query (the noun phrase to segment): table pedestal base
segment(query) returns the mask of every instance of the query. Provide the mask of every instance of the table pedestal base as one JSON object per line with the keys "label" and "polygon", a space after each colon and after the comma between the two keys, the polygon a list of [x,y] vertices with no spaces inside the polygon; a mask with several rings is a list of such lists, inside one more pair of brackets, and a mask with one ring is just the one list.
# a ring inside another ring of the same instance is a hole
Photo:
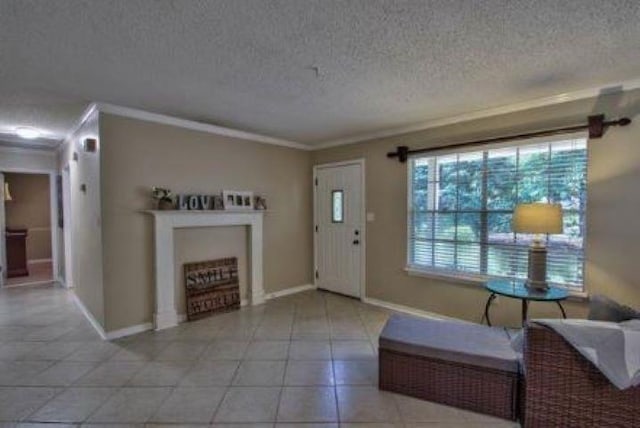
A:
{"label": "table pedestal base", "polygon": [[[489,309],[492,303],[498,296],[496,293],[492,293],[489,297],[486,303],[484,313],[484,317],[487,321],[487,325],[492,326],[489,315]],[[526,299],[521,299],[522,305],[522,326],[524,326],[528,318],[528,309],[529,301]],[[566,313],[560,301],[555,301],[561,312],[563,319],[567,319]]]}

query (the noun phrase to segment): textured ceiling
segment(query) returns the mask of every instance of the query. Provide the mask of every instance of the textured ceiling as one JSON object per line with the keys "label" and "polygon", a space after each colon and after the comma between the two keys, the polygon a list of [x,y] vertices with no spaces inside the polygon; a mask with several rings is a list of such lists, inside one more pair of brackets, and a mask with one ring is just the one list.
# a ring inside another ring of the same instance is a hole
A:
{"label": "textured ceiling", "polygon": [[357,0],[294,0],[156,1],[0,0],[0,134],[10,132],[17,125],[32,125],[44,129],[47,137],[62,138],[90,101],[107,102],[311,144],[409,125],[430,119],[539,98],[640,76],[640,1],[592,0],[480,0],[405,1]]}

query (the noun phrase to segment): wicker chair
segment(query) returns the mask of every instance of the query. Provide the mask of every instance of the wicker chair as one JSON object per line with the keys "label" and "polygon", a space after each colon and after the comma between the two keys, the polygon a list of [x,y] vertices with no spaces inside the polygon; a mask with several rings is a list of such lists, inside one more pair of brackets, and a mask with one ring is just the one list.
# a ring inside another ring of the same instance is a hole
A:
{"label": "wicker chair", "polygon": [[536,324],[529,324],[525,331],[525,345],[524,356],[526,372],[526,381],[521,386],[521,401],[520,411],[524,412],[523,423],[524,428],[574,427],[578,428],[625,427],[640,427],[640,386],[621,391],[616,388],[587,360],[560,336],[552,330]]}

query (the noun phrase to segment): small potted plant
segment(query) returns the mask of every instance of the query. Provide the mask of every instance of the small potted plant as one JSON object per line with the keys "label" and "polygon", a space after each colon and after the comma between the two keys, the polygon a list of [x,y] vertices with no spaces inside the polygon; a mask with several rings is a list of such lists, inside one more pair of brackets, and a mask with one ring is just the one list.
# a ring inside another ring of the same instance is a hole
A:
{"label": "small potted plant", "polygon": [[174,210],[174,199],[172,195],[171,190],[163,188],[156,187],[152,187],[152,196],[156,203],[156,208],[159,210]]}

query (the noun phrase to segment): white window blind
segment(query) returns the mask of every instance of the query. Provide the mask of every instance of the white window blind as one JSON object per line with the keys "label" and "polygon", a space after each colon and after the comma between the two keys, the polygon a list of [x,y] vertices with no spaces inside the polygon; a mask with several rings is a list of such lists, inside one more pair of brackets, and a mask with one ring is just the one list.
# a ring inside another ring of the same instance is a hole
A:
{"label": "white window blind", "polygon": [[435,156],[414,157],[409,160],[409,176],[408,263],[410,269],[465,276],[527,278],[527,250],[534,236],[523,234],[514,234],[511,230],[511,221],[514,208],[518,203],[541,202],[561,203],[563,210],[564,234],[545,236],[548,252],[548,281],[582,292],[584,279],[584,254],[587,181],[587,137],[565,137],[565,139],[493,146],[480,151],[447,153]]}

